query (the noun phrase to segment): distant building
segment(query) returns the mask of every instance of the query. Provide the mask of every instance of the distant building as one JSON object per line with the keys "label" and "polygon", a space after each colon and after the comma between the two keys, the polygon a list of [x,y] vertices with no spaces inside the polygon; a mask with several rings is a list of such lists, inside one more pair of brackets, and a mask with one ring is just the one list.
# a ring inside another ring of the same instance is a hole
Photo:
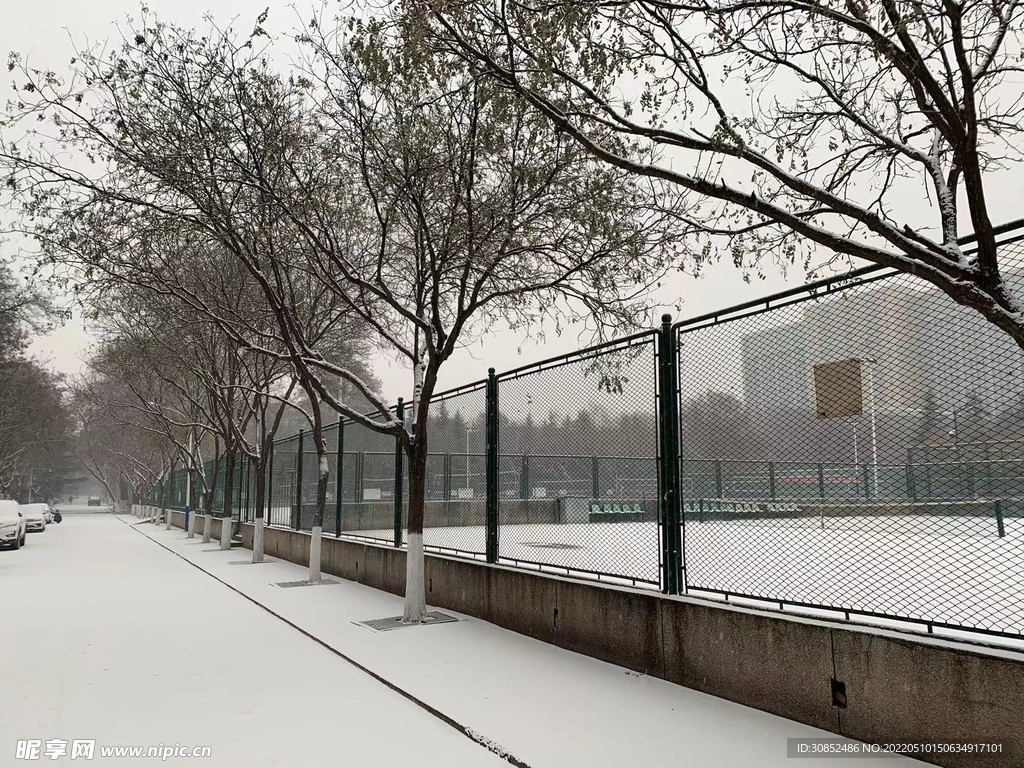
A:
{"label": "distant building", "polygon": [[961,306],[942,293],[910,278],[896,277],[803,305],[802,318],[789,324],[752,332],[741,338],[741,349],[744,403],[751,411],[814,410],[813,368],[816,364],[851,358],[874,359],[878,363],[865,365],[865,388],[869,371],[873,378],[874,396],[878,412],[903,412],[920,410],[930,388],[943,409],[961,409],[975,393],[993,413],[1010,407],[1019,400],[1024,373],[1024,357],[1014,341],[975,311]]}

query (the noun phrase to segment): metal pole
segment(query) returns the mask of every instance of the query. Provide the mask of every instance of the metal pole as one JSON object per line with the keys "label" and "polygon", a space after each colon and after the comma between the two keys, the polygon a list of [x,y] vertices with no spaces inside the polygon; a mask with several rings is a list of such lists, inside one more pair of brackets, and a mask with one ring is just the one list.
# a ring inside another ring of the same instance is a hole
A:
{"label": "metal pole", "polygon": [[498,561],[498,501],[499,491],[498,487],[499,475],[499,423],[498,384],[494,368],[489,368],[486,392],[485,450],[486,464],[486,473],[485,514],[486,526],[485,557],[487,562],[494,563]]}
{"label": "metal pole", "polygon": [[875,399],[875,373],[874,366],[878,364],[876,360],[871,360],[872,367],[869,372],[869,401],[871,425],[872,457],[873,494],[876,498],[878,494],[878,473],[877,450],[876,422]]}
{"label": "metal pole", "polygon": [[274,442],[271,441],[269,447],[269,454],[267,458],[266,479],[266,488],[264,525],[273,525],[273,498],[272,494],[273,486],[273,452]]}
{"label": "metal pole", "polygon": [[245,463],[246,468],[245,473],[245,507],[247,520],[250,520],[251,506],[251,474],[252,462],[251,457],[247,457]]}
{"label": "metal pole", "polygon": [[344,424],[339,416],[338,425],[338,433],[336,449],[336,478],[335,501],[335,535],[340,537],[341,529],[342,499],[343,488]]}
{"label": "metal pole", "polygon": [[679,453],[677,399],[678,375],[675,343],[670,314],[662,315],[658,344],[658,369],[659,385],[658,389],[659,477],[659,516],[662,532],[662,565],[664,569],[663,590],[670,595],[685,592],[685,545],[679,498]]}
{"label": "metal pole", "polygon": [[469,453],[470,449],[470,435],[474,430],[467,425],[466,432],[465,475],[465,488],[470,489],[470,457]]}
{"label": "metal pole", "polygon": [[[401,547],[403,530],[402,521],[402,502],[404,478],[403,451],[400,439],[396,435],[395,442],[395,474],[394,497],[394,547]],[[404,398],[399,398],[397,403],[396,416],[398,422],[404,424]]]}
{"label": "metal pole", "polygon": [[237,506],[240,523],[244,522],[242,510],[243,488],[243,481],[244,473],[243,469],[246,459],[244,454],[237,465],[237,481],[238,485]]}
{"label": "metal pole", "polygon": [[292,516],[292,528],[298,530],[300,526],[302,502],[303,464],[303,430],[299,428],[298,435],[297,458],[296,485],[296,506],[295,511]]}
{"label": "metal pole", "polygon": [[186,471],[185,510],[185,528],[187,533],[191,538],[191,530],[189,526],[191,513],[191,490],[192,468],[194,461],[194,442],[195,435],[194,428],[190,428],[188,449],[189,453],[189,462]]}

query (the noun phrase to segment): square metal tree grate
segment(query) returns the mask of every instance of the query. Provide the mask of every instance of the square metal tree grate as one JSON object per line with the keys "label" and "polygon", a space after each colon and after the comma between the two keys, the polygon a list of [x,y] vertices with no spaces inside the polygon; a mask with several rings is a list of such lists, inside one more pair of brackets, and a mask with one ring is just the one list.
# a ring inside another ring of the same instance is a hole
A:
{"label": "square metal tree grate", "polygon": [[338,581],[329,579],[324,579],[318,582],[311,582],[307,580],[298,581],[282,582],[276,583],[276,586],[283,588],[288,588],[312,586],[328,585],[340,583]]}
{"label": "square metal tree grate", "polygon": [[236,561],[229,561],[228,564],[233,566],[242,565],[253,565],[273,563],[274,561],[270,559],[266,559],[256,563],[250,560]]}
{"label": "square metal tree grate", "polygon": [[446,623],[458,622],[459,619],[437,611],[431,611],[426,614],[421,624],[411,624],[403,623],[401,616],[358,622],[357,623],[377,631],[388,631],[408,627]]}

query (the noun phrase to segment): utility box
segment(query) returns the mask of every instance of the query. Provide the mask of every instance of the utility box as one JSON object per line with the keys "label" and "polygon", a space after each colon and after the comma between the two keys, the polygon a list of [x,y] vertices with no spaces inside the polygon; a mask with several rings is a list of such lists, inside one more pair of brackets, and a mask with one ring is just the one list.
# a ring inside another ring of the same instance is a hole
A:
{"label": "utility box", "polygon": [[588,499],[569,497],[562,497],[558,499],[559,509],[559,518],[562,523],[570,524],[585,523],[589,523],[590,500]]}

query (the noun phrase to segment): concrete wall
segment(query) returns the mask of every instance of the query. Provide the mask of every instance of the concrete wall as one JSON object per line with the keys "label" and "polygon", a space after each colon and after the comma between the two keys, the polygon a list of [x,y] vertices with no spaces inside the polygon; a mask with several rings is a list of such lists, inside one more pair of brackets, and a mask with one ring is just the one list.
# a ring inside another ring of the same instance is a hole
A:
{"label": "concrete wall", "polygon": [[[171,518],[171,523],[173,527],[184,529],[185,516],[183,511],[170,510]],[[197,516],[194,512],[189,513],[196,516],[194,530],[196,536],[202,538],[205,524],[205,516],[200,512]],[[215,541],[219,542],[221,533],[221,520],[214,517],[211,521],[211,538]],[[250,535],[250,542],[247,546],[251,549],[251,532]],[[233,524],[237,526],[237,522]],[[237,529],[235,533],[237,536]]]}
{"label": "concrete wall", "polygon": [[[695,599],[550,576],[530,571],[428,554],[425,572],[428,604],[476,617],[544,642],[852,738],[870,741],[938,741],[1005,742],[999,755],[931,754],[920,758],[949,768],[1024,766],[1024,654],[818,620]],[[399,595],[404,592],[405,551],[389,547],[328,537],[323,540],[323,571]],[[280,528],[265,528],[266,555],[308,565],[309,535]],[[833,680],[845,685],[846,707],[837,706],[833,699]],[[253,529],[248,523],[242,529],[243,545],[251,548]],[[181,526],[180,513],[172,523]]]}

